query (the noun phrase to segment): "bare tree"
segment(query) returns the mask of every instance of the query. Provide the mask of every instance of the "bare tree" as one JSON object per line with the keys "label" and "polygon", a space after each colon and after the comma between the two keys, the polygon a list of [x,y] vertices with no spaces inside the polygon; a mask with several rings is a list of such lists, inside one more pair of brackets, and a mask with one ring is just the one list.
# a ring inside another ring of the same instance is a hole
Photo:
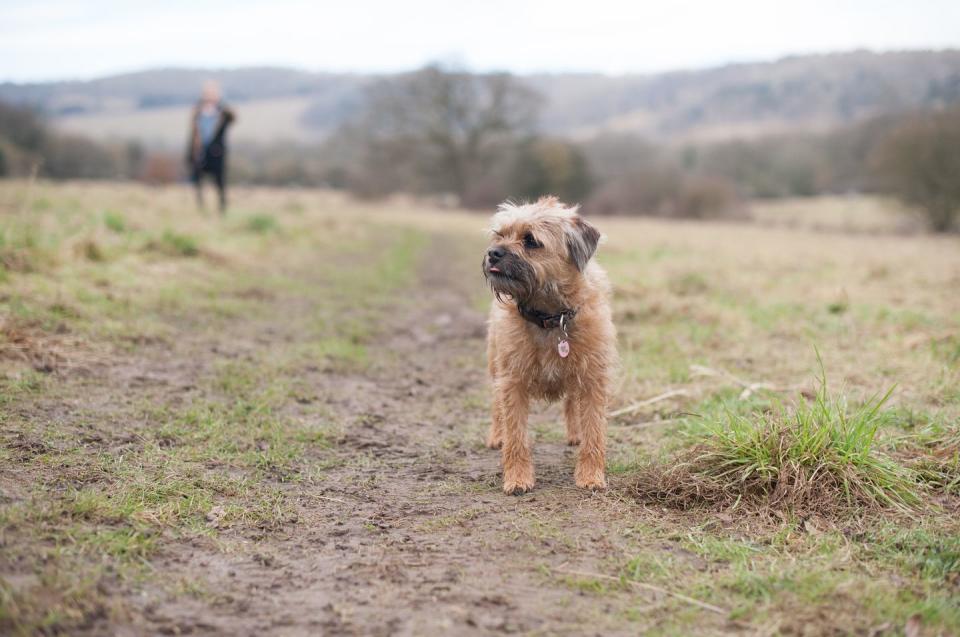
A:
{"label": "bare tree", "polygon": [[948,110],[914,116],[892,130],[879,144],[874,154],[872,163],[880,188],[893,194],[906,203],[920,208],[934,232],[945,232],[951,229],[960,210],[960,105]]}
{"label": "bare tree", "polygon": [[361,116],[349,124],[345,133],[360,142],[362,173],[359,178],[368,194],[400,189],[418,192],[453,193],[466,205],[480,203],[489,180],[491,164],[502,156],[502,151],[517,139],[533,133],[540,101],[538,95],[506,74],[490,74],[478,75],[431,66],[416,72],[379,82],[368,89],[365,109]]}

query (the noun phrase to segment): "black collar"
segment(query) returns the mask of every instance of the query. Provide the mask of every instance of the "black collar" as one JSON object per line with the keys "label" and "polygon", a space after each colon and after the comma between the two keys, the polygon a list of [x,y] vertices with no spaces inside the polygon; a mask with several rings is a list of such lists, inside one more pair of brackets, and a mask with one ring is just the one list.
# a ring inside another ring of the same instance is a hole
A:
{"label": "black collar", "polygon": [[551,314],[527,307],[518,303],[517,306],[520,316],[527,321],[543,329],[553,329],[561,326],[561,320],[565,325],[569,325],[577,312],[575,309],[565,309],[560,312],[555,314]]}

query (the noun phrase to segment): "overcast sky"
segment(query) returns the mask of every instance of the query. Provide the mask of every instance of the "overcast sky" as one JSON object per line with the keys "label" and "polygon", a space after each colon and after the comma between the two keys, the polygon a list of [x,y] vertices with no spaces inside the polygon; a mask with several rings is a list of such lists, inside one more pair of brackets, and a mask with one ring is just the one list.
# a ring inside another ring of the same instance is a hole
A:
{"label": "overcast sky", "polygon": [[0,80],[26,81],[83,78],[163,66],[216,67],[279,65],[311,70],[348,71],[393,71],[413,68],[432,61],[452,62],[474,70],[553,71],[647,72],[773,59],[784,55],[865,48],[880,50],[960,48],[960,0],[737,0],[715,1],[507,0],[466,2],[453,0],[357,0],[318,2],[181,1],[150,2],[93,0],[1,0],[0,5]]}

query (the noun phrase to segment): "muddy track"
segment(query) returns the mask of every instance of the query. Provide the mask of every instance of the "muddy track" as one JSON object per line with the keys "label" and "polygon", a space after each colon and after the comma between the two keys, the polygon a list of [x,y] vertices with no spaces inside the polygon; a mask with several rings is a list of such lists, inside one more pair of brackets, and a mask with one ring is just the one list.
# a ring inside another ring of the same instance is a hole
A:
{"label": "muddy track", "polygon": [[[226,538],[221,544],[197,540],[168,543],[151,563],[156,572],[204,582],[206,596],[168,596],[156,579],[113,591],[133,611],[123,624],[97,622],[91,633],[383,635],[531,633],[554,634],[633,634],[645,624],[627,620],[629,610],[656,608],[663,601],[618,588],[599,597],[581,592],[554,569],[614,574],[627,553],[627,528],[646,513],[617,496],[615,479],[610,492],[592,495],[573,487],[574,451],[564,444],[558,410],[538,408],[532,422],[559,434],[536,442],[537,489],[530,494],[514,498],[501,494],[498,453],[482,447],[487,418],[483,315],[471,301],[482,281],[449,237],[434,236],[414,287],[395,311],[383,311],[385,323],[371,348],[371,366],[353,372],[310,366],[299,380],[345,425],[334,451],[338,461],[314,479],[284,486],[297,514],[283,529]],[[85,397],[83,408],[109,419],[109,405],[133,399],[183,405],[198,395],[197,383],[216,359],[256,359],[275,342],[299,338],[281,317],[312,312],[310,305],[281,299],[272,320],[234,324],[229,333],[192,335],[187,328],[172,348],[146,348],[140,358],[100,370],[99,392]],[[117,422],[116,445],[124,442]]]}

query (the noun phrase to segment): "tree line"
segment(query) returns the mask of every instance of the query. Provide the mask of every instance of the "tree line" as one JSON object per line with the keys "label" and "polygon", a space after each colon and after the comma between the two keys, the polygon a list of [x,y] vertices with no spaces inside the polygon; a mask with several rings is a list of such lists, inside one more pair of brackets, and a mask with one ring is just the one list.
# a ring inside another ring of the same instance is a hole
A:
{"label": "tree line", "polygon": [[[231,159],[231,174],[236,180],[253,184],[323,186],[345,189],[361,197],[376,198],[399,192],[447,199],[465,207],[486,208],[508,198],[534,198],[547,192],[583,204],[586,212],[596,214],[638,214],[687,218],[726,217],[742,213],[744,202],[754,198],[799,197],[828,193],[881,192],[892,194],[921,211],[933,231],[954,229],[960,207],[960,103],[941,110],[883,116],[828,133],[767,136],[761,139],[681,145],[656,145],[635,136],[607,134],[579,141],[546,136],[538,131],[542,96],[507,74],[475,74],[435,66],[381,80],[367,87],[356,112],[320,146],[279,145],[237,148]],[[0,175],[26,174],[35,166],[41,176],[52,178],[135,178],[160,184],[183,177],[177,158],[148,153],[136,144],[102,145],[78,136],[54,133],[36,113],[0,104]]]}

